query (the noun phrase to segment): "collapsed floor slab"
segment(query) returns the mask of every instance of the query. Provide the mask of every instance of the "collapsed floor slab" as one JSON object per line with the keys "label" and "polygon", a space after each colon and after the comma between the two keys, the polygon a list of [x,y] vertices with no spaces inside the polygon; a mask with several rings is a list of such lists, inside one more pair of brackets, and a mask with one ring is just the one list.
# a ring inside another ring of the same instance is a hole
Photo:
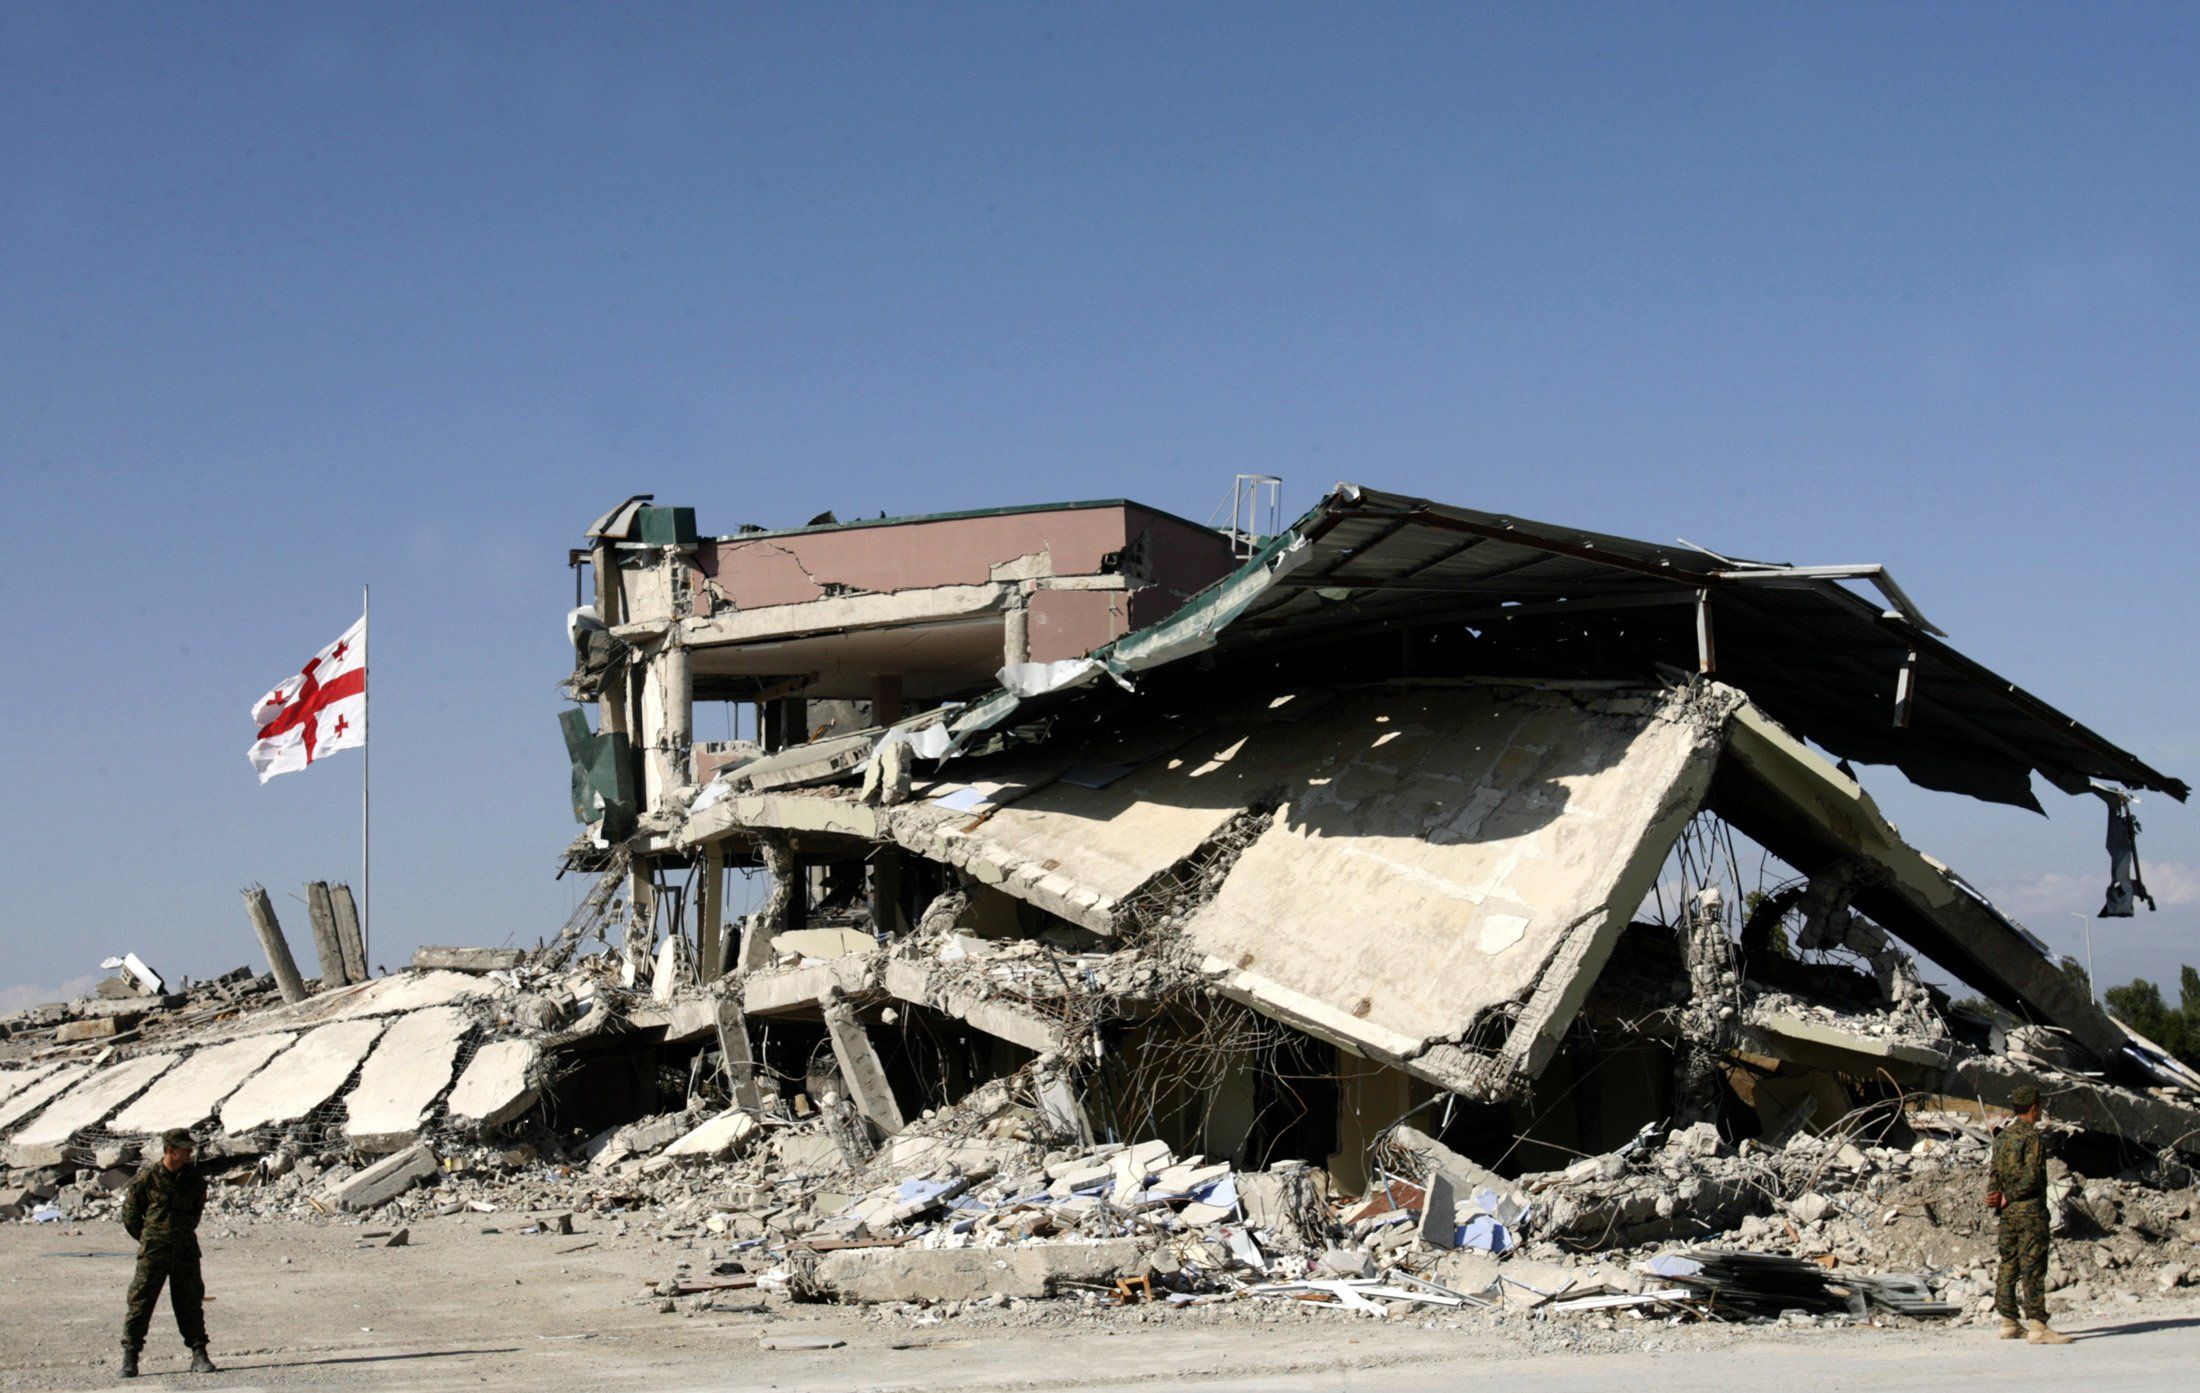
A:
{"label": "collapsed floor slab", "polygon": [[63,1065],[56,1062],[27,1067],[0,1070],[0,1105],[4,1105],[18,1093],[45,1078]]}
{"label": "collapsed floor slab", "polygon": [[219,1110],[220,1125],[228,1137],[234,1140],[263,1127],[297,1122],[334,1097],[362,1063],[387,1024],[382,1018],[336,1021],[312,1029],[294,1042],[268,1067],[255,1074],[226,1099]]}
{"label": "collapsed floor slab", "polygon": [[295,1034],[278,1032],[240,1039],[198,1050],[170,1071],[107,1124],[107,1129],[118,1134],[156,1134],[173,1128],[194,1129],[215,1114],[223,1100],[295,1040]]}
{"label": "collapsed floor slab", "polygon": [[495,1127],[519,1117],[535,1104],[540,1094],[533,1081],[540,1050],[534,1042],[522,1040],[500,1040],[484,1045],[463,1070],[446,1103],[446,1112],[453,1121],[478,1127]]}
{"label": "collapsed floor slab", "polygon": [[71,1087],[89,1072],[88,1066],[70,1063],[53,1066],[40,1077],[19,1086],[16,1092],[0,1105],[0,1134],[32,1115],[65,1090]]}
{"label": "collapsed floor slab", "polygon": [[455,1007],[437,1006],[410,1012],[393,1022],[361,1067],[359,1081],[345,1098],[346,1120],[342,1134],[354,1146],[365,1151],[393,1151],[413,1143],[426,1119],[430,1106],[451,1082],[460,1044],[473,1025],[469,1017]]}
{"label": "collapsed floor slab", "polygon": [[19,1158],[28,1158],[42,1150],[66,1146],[79,1132],[94,1126],[139,1093],[178,1061],[178,1053],[144,1055],[97,1071],[60,1096],[11,1138],[11,1151]]}

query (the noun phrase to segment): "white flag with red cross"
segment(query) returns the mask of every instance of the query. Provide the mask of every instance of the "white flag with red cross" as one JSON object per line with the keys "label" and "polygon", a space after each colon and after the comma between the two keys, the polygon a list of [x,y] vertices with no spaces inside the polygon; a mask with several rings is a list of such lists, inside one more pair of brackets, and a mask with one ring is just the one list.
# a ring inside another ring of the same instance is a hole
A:
{"label": "white flag with red cross", "polygon": [[335,642],[321,650],[303,669],[268,693],[252,708],[252,719],[262,728],[248,754],[263,784],[274,776],[299,770],[338,750],[366,745],[366,620],[364,615]]}

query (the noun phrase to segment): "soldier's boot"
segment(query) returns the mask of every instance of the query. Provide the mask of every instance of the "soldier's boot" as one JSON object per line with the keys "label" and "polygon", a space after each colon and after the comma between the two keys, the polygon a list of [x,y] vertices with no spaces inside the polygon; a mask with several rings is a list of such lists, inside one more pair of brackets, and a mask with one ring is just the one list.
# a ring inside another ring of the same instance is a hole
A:
{"label": "soldier's boot", "polygon": [[138,1360],[139,1350],[125,1343],[122,1349],[119,1376],[125,1379],[133,1379],[139,1376]]}
{"label": "soldier's boot", "polygon": [[209,1358],[206,1346],[200,1345],[191,1348],[192,1359],[187,1372],[197,1374],[207,1374],[221,1372]]}
{"label": "soldier's boot", "polygon": [[2025,1337],[2025,1329],[2017,1319],[2007,1317],[2003,1317],[2000,1322],[1998,1338],[2006,1340],[2021,1339]]}
{"label": "soldier's boot", "polygon": [[2060,1345],[2074,1342],[2073,1337],[2067,1334],[2053,1330],[2044,1320],[2030,1320],[2028,1324],[2027,1342],[2036,1345]]}

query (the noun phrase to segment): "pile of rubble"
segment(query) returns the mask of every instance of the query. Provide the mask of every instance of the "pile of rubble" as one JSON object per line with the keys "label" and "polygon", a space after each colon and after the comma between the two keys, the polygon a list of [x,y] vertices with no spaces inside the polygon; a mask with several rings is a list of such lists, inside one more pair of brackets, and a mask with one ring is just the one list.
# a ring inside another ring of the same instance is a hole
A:
{"label": "pile of rubble", "polygon": [[[1160,1142],[1068,1144],[1031,1097],[1039,1081],[1028,1071],[983,1085],[956,1106],[917,1119],[869,1155],[850,1147],[843,1103],[828,1095],[808,1117],[699,1104],[583,1136],[558,1137],[538,1123],[499,1143],[441,1133],[380,1157],[297,1133],[260,1154],[217,1155],[212,1211],[227,1216],[357,1225],[375,1241],[404,1243],[416,1220],[466,1214],[518,1233],[648,1235],[677,1254],[645,1298],[671,1311],[736,1290],[776,1299],[857,1302],[933,1317],[1048,1298],[1193,1306],[1250,1301],[1379,1316],[1508,1308],[1651,1319],[1872,1319],[1983,1316],[1990,1308],[1993,1224],[1977,1197],[1990,1135],[1978,1121],[1944,1113],[1901,1111],[1777,1144],[1728,1144],[1714,1124],[1645,1131],[1623,1147],[1553,1171],[1503,1178],[1406,1123],[1383,1134],[1368,1196],[1337,1195],[1325,1170],[1296,1161],[1253,1172]],[[2151,1174],[2089,1179],[2056,1164],[2057,1285],[2076,1301],[2195,1289],[2192,1269],[2177,1260],[2200,1236],[2192,1175],[2173,1160]],[[36,1222],[110,1219],[143,1145],[110,1139],[7,1174],[0,1213]]]}

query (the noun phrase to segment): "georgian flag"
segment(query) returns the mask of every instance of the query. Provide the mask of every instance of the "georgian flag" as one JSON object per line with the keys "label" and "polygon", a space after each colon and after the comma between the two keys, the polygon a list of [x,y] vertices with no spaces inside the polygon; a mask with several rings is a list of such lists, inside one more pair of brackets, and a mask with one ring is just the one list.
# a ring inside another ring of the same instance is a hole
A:
{"label": "georgian flag", "polygon": [[248,754],[263,784],[274,776],[299,770],[335,751],[366,744],[366,620],[364,616],[332,644],[322,650],[301,671],[269,692],[252,708],[252,720],[262,728]]}

